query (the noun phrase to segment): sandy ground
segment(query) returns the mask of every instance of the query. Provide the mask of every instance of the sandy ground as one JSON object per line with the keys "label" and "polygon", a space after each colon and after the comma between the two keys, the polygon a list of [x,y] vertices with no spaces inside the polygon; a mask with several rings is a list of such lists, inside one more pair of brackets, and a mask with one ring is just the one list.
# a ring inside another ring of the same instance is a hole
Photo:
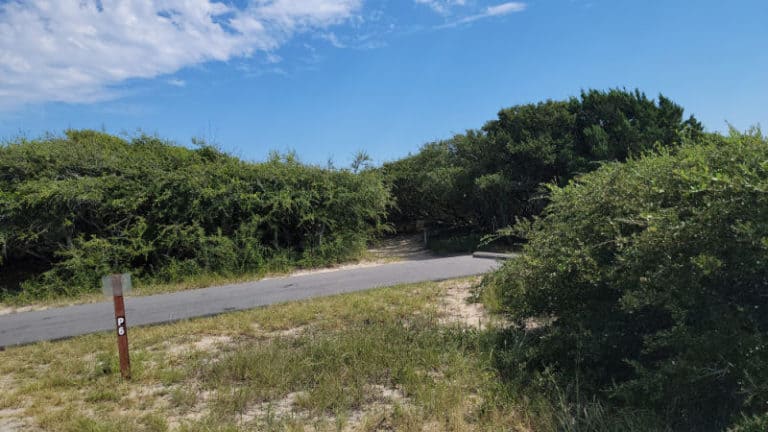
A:
{"label": "sandy ground", "polygon": [[[48,306],[38,305],[33,305],[29,306],[17,307],[12,306],[4,307],[0,307],[0,315],[4,315],[6,314],[26,312],[31,311],[44,310],[48,308]],[[0,429],[0,432],[2,432],[2,429]]]}
{"label": "sandy ground", "polygon": [[[0,409],[0,432],[17,432],[35,430],[37,430],[30,426],[33,425],[34,421],[24,415],[25,408],[16,408],[12,409]],[[0,392],[10,391],[11,387],[18,385],[11,377],[0,377]]]}
{"label": "sandy ground", "polygon": [[381,240],[380,243],[368,251],[375,257],[382,259],[417,260],[434,258],[434,255],[424,247],[423,240],[420,235],[415,235],[411,236],[399,236]]}
{"label": "sandy ground", "polygon": [[475,303],[470,301],[472,296],[471,289],[477,284],[477,280],[465,280],[452,285],[448,289],[440,302],[439,307],[442,314],[441,323],[446,325],[453,324],[457,324],[478,329],[484,329],[490,324],[490,318],[482,303]]}
{"label": "sandy ground", "polygon": [[[446,281],[441,283],[445,288],[444,294],[437,300],[436,306],[440,314],[440,323],[444,325],[455,325],[479,329],[486,328],[493,320],[481,304],[471,302],[473,287],[478,283],[479,277],[458,281]],[[343,431],[348,432],[362,430],[387,430],[387,420],[398,407],[408,406],[410,402],[400,388],[369,384],[366,388],[366,401],[345,417]],[[239,425],[246,430],[257,425],[258,420],[270,416],[274,418],[293,418],[317,421],[321,424],[330,425],[336,424],[338,420],[328,413],[318,417],[302,408],[302,398],[306,397],[305,392],[298,391],[287,395],[279,399],[261,402],[248,407],[238,420]],[[166,352],[171,358],[186,355],[192,352],[204,352],[212,354],[215,359],[217,353],[225,351],[238,342],[235,337],[223,335],[199,335],[194,337],[161,343],[157,348]],[[198,388],[194,404],[183,411],[171,412],[167,419],[170,431],[180,429],[185,423],[203,418],[208,412],[212,396],[211,392]],[[0,410],[0,432],[17,432],[29,430],[34,421],[24,417],[24,408]],[[155,386],[148,386],[130,396],[136,400],[151,401],[156,406],[167,406],[170,402],[170,393],[175,387],[166,387],[159,384]],[[256,324],[252,325],[262,339],[291,338],[297,337],[306,332],[309,326],[303,326],[277,331],[267,331]],[[0,377],[0,391],[15,384],[8,377]],[[436,424],[434,429],[425,430],[441,431],[441,425]],[[320,429],[327,430],[327,426]]]}
{"label": "sandy ground", "polygon": [[[443,282],[446,286],[446,291],[436,304],[441,316],[440,322],[445,325],[456,325],[480,329],[487,327],[492,321],[483,306],[477,303],[471,303],[472,289],[478,282],[477,278],[457,282],[449,281]],[[386,420],[397,407],[409,406],[410,401],[399,388],[392,388],[380,385],[368,385],[366,389],[366,402],[349,414],[341,431],[348,432],[363,430],[380,430],[379,426],[386,428]],[[316,421],[326,425],[332,425],[338,420],[328,413],[319,418],[301,408],[301,399],[307,396],[305,392],[297,391],[278,399],[257,403],[247,408],[238,420],[239,425],[246,429],[255,425],[254,421],[267,417],[280,418],[286,417]],[[192,351],[217,352],[236,342],[231,337],[210,335],[164,347],[172,356]],[[200,419],[207,413],[210,395],[202,390],[197,397],[197,402],[194,407],[179,415],[168,417],[170,429],[175,430],[186,422]],[[255,323],[254,328],[265,339],[297,337],[305,332],[308,327],[303,326],[277,331],[265,331]],[[434,428],[426,430],[440,431],[442,426],[436,424]]]}
{"label": "sandy ground", "polygon": [[6,409],[0,410],[0,432],[20,432],[25,430],[29,430],[26,423],[19,419],[19,418],[23,416],[24,408],[20,408],[18,409]]}

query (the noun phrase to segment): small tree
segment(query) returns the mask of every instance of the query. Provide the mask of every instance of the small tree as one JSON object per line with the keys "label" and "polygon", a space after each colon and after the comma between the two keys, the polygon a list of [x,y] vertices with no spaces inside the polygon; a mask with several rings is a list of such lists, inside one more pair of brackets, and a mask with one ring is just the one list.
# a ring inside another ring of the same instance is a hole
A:
{"label": "small tree", "polygon": [[364,150],[360,150],[355,153],[351,166],[353,172],[357,174],[360,170],[369,169],[372,165],[372,159],[368,153]]}

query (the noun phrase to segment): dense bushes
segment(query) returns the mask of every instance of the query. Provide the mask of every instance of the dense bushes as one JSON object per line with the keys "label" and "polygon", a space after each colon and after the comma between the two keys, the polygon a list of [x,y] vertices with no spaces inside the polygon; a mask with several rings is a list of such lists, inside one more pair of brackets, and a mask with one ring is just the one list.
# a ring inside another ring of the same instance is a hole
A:
{"label": "dense bushes", "polygon": [[536,104],[514,106],[500,111],[497,119],[486,123],[481,130],[472,130],[448,140],[425,145],[419,153],[384,165],[382,169],[396,199],[396,208],[390,215],[390,220],[401,228],[416,220],[421,220],[431,227],[465,227],[487,233],[513,223],[516,217],[525,217],[538,214],[547,202],[538,198],[541,183],[553,181],[562,185],[575,175],[596,169],[600,161],[625,160],[630,154],[638,155],[660,143],[665,146],[678,145],[681,134],[698,135],[703,128],[693,117],[684,121],[682,108],[663,96],[656,101],[649,99],[642,93],[613,90],[606,92],[592,90],[566,101],[548,101]]}
{"label": "dense bushes", "polygon": [[765,417],[744,417],[765,412],[768,401],[768,141],[758,134],[707,135],[673,150],[660,148],[657,154],[606,165],[596,171],[577,178],[564,188],[552,187],[551,202],[540,218],[518,229],[529,240],[522,255],[489,279],[487,287],[500,295],[506,312],[521,324],[533,318],[543,322],[524,357],[530,368],[552,367],[571,382],[575,377],[585,394],[598,394],[621,406],[650,409],[665,416],[672,426],[691,430],[718,429],[731,422],[742,420],[744,431],[765,422]]}
{"label": "dense bushes", "polygon": [[380,228],[390,197],[378,174],[368,169],[358,174],[345,170],[329,170],[300,164],[293,156],[274,156],[266,163],[246,163],[204,144],[195,150],[174,146],[145,135],[129,141],[94,131],[68,131],[65,137],[51,137],[36,141],[18,141],[0,147],[0,290],[7,291],[20,283],[27,295],[65,294],[96,288],[99,276],[112,271],[131,271],[140,276],[171,281],[205,272],[228,274],[258,271],[268,262],[281,261],[304,264],[319,264],[338,260],[360,251],[370,233]]}

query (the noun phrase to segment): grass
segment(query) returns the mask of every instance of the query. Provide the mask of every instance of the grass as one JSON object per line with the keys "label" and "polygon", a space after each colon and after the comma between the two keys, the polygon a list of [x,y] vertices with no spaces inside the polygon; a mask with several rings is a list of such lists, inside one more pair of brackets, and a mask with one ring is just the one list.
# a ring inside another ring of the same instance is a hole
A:
{"label": "grass", "polygon": [[532,419],[519,411],[506,392],[484,343],[488,335],[470,328],[441,324],[440,298],[450,287],[476,279],[417,284],[279,305],[265,308],[159,326],[129,329],[133,379],[125,382],[119,376],[114,334],[95,334],[63,341],[12,348],[0,353],[0,427],[5,411],[26,424],[25,430],[66,431],[140,431],[337,430],[489,430],[529,430]]}
{"label": "grass", "polygon": [[479,329],[448,319],[453,313],[445,296],[478,284],[479,277],[435,283],[421,283],[291,303],[165,325],[129,329],[133,378],[127,382],[120,378],[114,334],[108,333],[12,348],[0,353],[0,430],[75,431],[363,431],[386,430],[409,431],[663,431],[668,429],[650,413],[619,409],[579,393],[578,381],[554,375],[550,369],[533,370],[524,361],[534,334],[512,327]]}

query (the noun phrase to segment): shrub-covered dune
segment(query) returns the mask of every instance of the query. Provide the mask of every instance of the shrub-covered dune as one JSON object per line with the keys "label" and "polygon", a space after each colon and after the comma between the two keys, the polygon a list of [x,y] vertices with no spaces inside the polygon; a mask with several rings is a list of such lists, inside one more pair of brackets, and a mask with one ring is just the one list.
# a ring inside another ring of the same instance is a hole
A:
{"label": "shrub-covered dune", "polygon": [[665,149],[625,163],[612,163],[576,179],[564,188],[552,187],[551,203],[541,217],[519,230],[529,240],[520,259],[511,261],[488,281],[489,290],[496,293],[508,314],[522,324],[532,318],[552,322],[537,329],[529,348],[510,364],[523,361],[531,371],[552,368],[568,386],[581,386],[582,398],[589,393],[616,406],[653,411],[673,430],[719,430],[741,421],[746,430],[765,430],[768,385],[768,141],[756,132],[750,134],[708,135],[674,149]]}
{"label": "shrub-covered dune", "polygon": [[487,122],[481,129],[473,129],[449,139],[424,145],[418,153],[383,165],[382,169],[391,188],[397,205],[390,215],[390,221],[399,229],[419,219],[433,229],[461,229],[487,234],[514,223],[516,217],[527,217],[538,214],[546,203],[541,194],[541,183],[555,182],[561,186],[576,175],[591,171],[608,161],[622,161],[652,149],[658,145],[672,147],[679,145],[681,135],[696,136],[702,132],[702,126],[692,115],[685,119],[683,108],[661,94],[656,100],[648,98],[643,92],[615,89],[607,91],[591,90],[581,92],[581,96],[559,101],[548,100],[534,104],[516,105],[499,111],[497,118]]}
{"label": "shrub-covered dune", "polygon": [[247,163],[204,144],[195,150],[176,146],[152,137],[142,136],[129,141],[102,133],[85,130],[39,140],[20,140],[0,146],[0,294],[32,297],[67,295],[97,289],[99,277],[110,272],[130,271],[141,280],[173,281],[205,273],[230,274],[257,272],[270,263],[316,265],[337,261],[359,253],[371,233],[380,229],[390,198],[378,174],[368,169],[358,174],[345,170],[324,169],[299,163],[294,157],[275,155],[265,163]]}

